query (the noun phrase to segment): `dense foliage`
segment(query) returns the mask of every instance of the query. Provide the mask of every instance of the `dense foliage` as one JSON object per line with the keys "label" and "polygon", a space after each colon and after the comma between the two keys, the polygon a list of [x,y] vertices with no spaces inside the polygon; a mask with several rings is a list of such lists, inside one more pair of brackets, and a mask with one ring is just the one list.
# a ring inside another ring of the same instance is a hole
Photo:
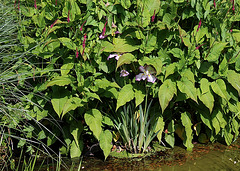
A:
{"label": "dense foliage", "polygon": [[[23,50],[31,52],[35,57],[28,60],[29,62],[16,69],[18,76],[18,87],[24,90],[28,89],[29,84],[34,87],[34,91],[23,97],[23,104],[29,115],[51,130],[60,140],[46,132],[33,128],[36,134],[46,140],[48,147],[61,140],[66,144],[60,148],[62,154],[70,154],[71,158],[78,157],[82,154],[85,141],[84,137],[88,135],[97,140],[106,158],[110,152],[113,139],[120,141],[132,152],[145,152],[152,139],[156,136],[159,142],[164,141],[171,146],[175,145],[176,134],[181,138],[185,147],[190,151],[193,146],[192,141],[207,142],[224,141],[229,145],[239,136],[240,106],[239,100],[240,90],[240,14],[239,10],[240,1],[222,0],[213,1],[203,0],[132,0],[111,0],[107,1],[85,0],[25,0],[15,1],[15,7],[19,17],[19,27],[18,38],[23,45]],[[116,139],[119,132],[123,139]],[[53,117],[57,123],[52,125]]]}

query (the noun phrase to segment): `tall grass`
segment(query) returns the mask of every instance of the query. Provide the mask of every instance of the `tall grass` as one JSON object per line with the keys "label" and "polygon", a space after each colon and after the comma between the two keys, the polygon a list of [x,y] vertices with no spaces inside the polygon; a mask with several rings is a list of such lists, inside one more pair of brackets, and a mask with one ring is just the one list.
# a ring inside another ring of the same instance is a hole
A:
{"label": "tall grass", "polygon": [[[3,170],[8,170],[11,166],[11,169],[16,170],[23,169],[19,166],[22,158],[24,163],[21,167],[27,166],[27,170],[33,170],[37,161],[37,157],[39,153],[47,157],[50,157],[53,163],[57,163],[57,167],[60,171],[60,165],[67,167],[62,160],[58,153],[50,148],[40,139],[34,133],[34,129],[38,129],[43,130],[54,136],[63,144],[65,144],[44,125],[41,120],[39,121],[34,117],[32,117],[31,112],[25,107],[28,102],[40,108],[42,107],[32,101],[28,96],[31,92],[34,95],[49,101],[49,99],[43,95],[38,93],[33,93],[34,88],[29,80],[35,79],[32,70],[20,72],[22,67],[25,66],[32,68],[35,64],[31,62],[36,57],[28,51],[25,51],[23,46],[19,43],[17,35],[19,26],[17,12],[9,1],[0,1],[0,141],[0,146],[7,146],[7,155],[4,159],[4,165],[0,165]],[[26,156],[19,158],[18,163],[14,163],[14,156],[12,156],[12,152],[18,151],[20,147],[25,155],[27,151],[30,158],[26,159]],[[54,124],[61,130],[61,127],[56,119],[52,118],[50,114],[48,120]],[[33,130],[26,131],[26,128],[31,128],[32,126]]]}

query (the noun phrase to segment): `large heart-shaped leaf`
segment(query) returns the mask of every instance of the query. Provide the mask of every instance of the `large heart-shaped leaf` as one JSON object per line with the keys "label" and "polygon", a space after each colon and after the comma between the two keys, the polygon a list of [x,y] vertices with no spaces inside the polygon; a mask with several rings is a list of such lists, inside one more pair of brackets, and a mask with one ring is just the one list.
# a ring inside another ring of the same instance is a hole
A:
{"label": "large heart-shaped leaf", "polygon": [[108,130],[103,131],[101,132],[99,140],[99,144],[100,146],[103,151],[105,157],[105,161],[106,159],[110,153],[111,152],[112,144],[111,145],[112,139],[112,133]]}
{"label": "large heart-shaped leaf", "polygon": [[134,96],[135,94],[133,90],[133,86],[130,84],[125,85],[120,91],[117,99],[117,106],[116,110],[120,107],[124,105],[128,102],[134,99]]}
{"label": "large heart-shaped leaf", "polygon": [[87,125],[88,125],[90,129],[93,133],[94,136],[99,140],[100,135],[102,131],[102,115],[99,110],[95,109],[90,109],[92,110],[87,111],[84,116],[85,121]]}
{"label": "large heart-shaped leaf", "polygon": [[164,81],[162,85],[161,85],[159,89],[158,96],[161,108],[162,108],[162,112],[164,112],[164,111],[168,105],[169,103],[172,99],[174,95],[175,94],[177,93],[176,84],[175,82],[172,82],[172,80],[168,79]]}

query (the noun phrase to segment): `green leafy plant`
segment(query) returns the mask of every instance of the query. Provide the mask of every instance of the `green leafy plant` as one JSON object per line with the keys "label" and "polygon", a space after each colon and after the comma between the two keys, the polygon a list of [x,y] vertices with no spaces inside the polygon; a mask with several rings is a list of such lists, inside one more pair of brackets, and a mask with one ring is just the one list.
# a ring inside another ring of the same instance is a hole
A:
{"label": "green leafy plant", "polygon": [[158,135],[159,141],[161,141],[161,137],[164,126],[164,121],[163,123],[162,117],[160,117],[155,113],[150,113],[150,109],[152,102],[152,100],[147,107],[147,103],[144,105],[146,105],[144,109],[142,108],[142,104],[139,105],[138,109],[136,109],[135,104],[131,101],[120,108],[118,112],[114,115],[112,117],[115,127],[119,133],[124,145],[125,145],[128,150],[133,153],[143,153],[149,151],[150,144],[153,139]]}
{"label": "green leafy plant", "polygon": [[[109,113],[109,103],[116,103],[116,113],[134,100],[135,102],[131,109],[133,114],[129,117],[132,122],[136,112],[135,108],[141,104],[146,96],[151,97],[160,104],[156,117],[161,118],[156,126],[165,125],[165,135],[157,135],[160,142],[162,138],[173,148],[175,144],[175,133],[180,137],[188,150],[193,148],[192,139],[204,136],[209,141],[225,141],[228,145],[239,136],[239,79],[240,75],[239,70],[239,21],[239,1],[222,1],[192,0],[188,1],[178,0],[170,1],[150,0],[129,0],[89,1],[71,0],[54,2],[42,0],[35,3],[28,1],[20,1],[19,10],[16,5],[16,10],[19,14],[19,22],[18,39],[24,45],[23,49],[36,56],[30,60],[36,65],[25,65],[18,70],[17,79],[22,86],[27,84],[24,73],[29,70],[36,81],[27,82],[34,87],[34,91],[43,94],[48,100],[41,100],[29,92],[28,99],[35,104],[31,104],[27,100],[23,106],[36,114],[37,120],[45,119],[58,118],[59,122],[51,128],[55,135],[60,135],[56,128],[61,121],[64,134],[60,137],[66,143],[61,149],[62,154],[69,155],[73,158],[78,157],[82,154],[84,147],[84,136],[87,132],[92,135],[92,140],[99,142],[106,159],[110,150],[112,124],[103,113]],[[48,145],[52,145],[56,142],[54,138],[48,138]],[[141,137],[140,144],[148,141]],[[143,124],[141,128],[152,129]],[[37,108],[33,105],[38,104],[42,108]],[[142,120],[146,114],[143,109]],[[127,112],[131,107],[125,107]],[[150,116],[149,120],[154,120]]]}

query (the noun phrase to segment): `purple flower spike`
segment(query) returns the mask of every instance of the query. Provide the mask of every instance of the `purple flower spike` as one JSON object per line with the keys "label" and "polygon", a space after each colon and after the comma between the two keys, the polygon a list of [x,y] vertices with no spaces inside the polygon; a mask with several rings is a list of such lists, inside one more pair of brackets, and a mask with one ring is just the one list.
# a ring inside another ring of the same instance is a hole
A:
{"label": "purple flower spike", "polygon": [[67,17],[68,24],[70,21],[70,16],[69,18],[70,12],[70,10],[68,10],[68,19]]}
{"label": "purple flower spike", "polygon": [[153,84],[155,82],[157,78],[156,77],[152,75],[153,73],[154,75],[155,71],[151,66],[145,66],[147,67],[140,66],[139,69],[142,73],[141,73],[137,75],[136,76],[136,81],[145,80],[147,79],[148,82],[152,82]]}
{"label": "purple flower spike", "polygon": [[129,75],[129,72],[125,70],[121,70],[120,75],[120,77],[125,77]]}
{"label": "purple flower spike", "polygon": [[154,9],[154,13],[152,17],[151,18],[151,22],[154,22],[155,18],[155,11]]}
{"label": "purple flower spike", "polygon": [[53,24],[51,24],[50,28],[51,28],[55,25],[58,20],[59,19],[55,20]]}
{"label": "purple flower spike", "polygon": [[84,50],[86,45],[86,43],[85,45],[87,37],[87,33],[85,33],[84,36],[83,44],[82,45]]}
{"label": "purple flower spike", "polygon": [[36,0],[34,1],[34,5],[35,9],[37,9]]}
{"label": "purple flower spike", "polygon": [[204,43],[196,47],[196,51],[197,50],[202,46],[206,44],[207,43]]}
{"label": "purple flower spike", "polygon": [[201,22],[202,24],[201,20],[201,18],[198,25],[197,32],[198,32],[201,26]]}
{"label": "purple flower spike", "polygon": [[232,7],[233,13],[235,11],[234,0],[232,0]]}
{"label": "purple flower spike", "polygon": [[215,0],[214,1],[214,6],[216,9],[216,4]]}
{"label": "purple flower spike", "polygon": [[83,27],[86,22],[85,20],[81,26],[80,31],[82,31]]}
{"label": "purple flower spike", "polygon": [[107,20],[104,25],[104,27],[102,32],[100,36],[98,37],[101,39],[103,39],[108,36],[106,34],[105,36],[106,28]]}
{"label": "purple flower spike", "polygon": [[78,58],[79,54],[77,47],[76,48],[76,58]]}

